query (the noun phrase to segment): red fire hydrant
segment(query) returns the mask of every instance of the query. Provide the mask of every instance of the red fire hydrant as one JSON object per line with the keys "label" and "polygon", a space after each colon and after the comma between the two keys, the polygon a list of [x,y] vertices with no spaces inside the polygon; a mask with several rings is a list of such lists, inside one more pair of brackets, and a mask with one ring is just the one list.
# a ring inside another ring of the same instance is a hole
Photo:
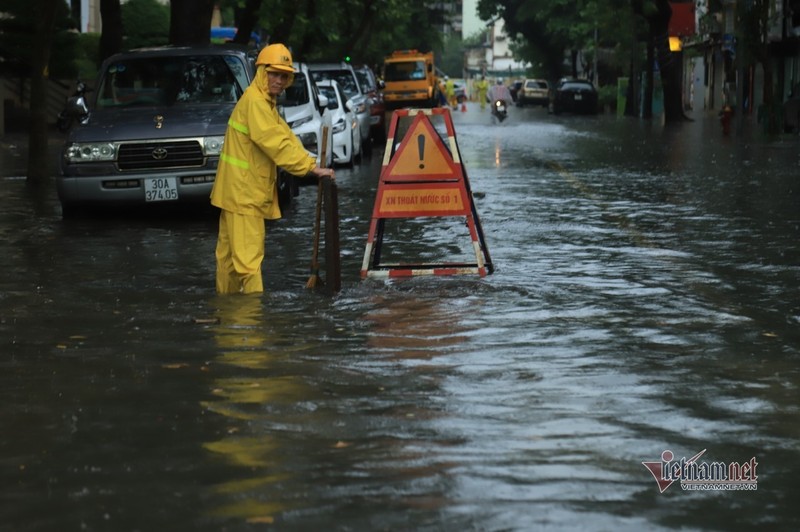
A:
{"label": "red fire hydrant", "polygon": [[720,120],[722,127],[723,131],[723,135],[728,136],[730,135],[731,125],[733,110],[731,106],[725,105],[720,113]]}

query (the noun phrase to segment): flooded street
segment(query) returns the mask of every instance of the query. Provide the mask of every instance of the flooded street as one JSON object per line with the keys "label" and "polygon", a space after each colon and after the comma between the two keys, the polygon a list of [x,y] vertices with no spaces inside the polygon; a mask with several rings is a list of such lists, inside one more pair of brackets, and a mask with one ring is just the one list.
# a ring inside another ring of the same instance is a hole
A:
{"label": "flooded street", "polygon": [[[121,217],[62,220],[54,184],[43,197],[25,189],[20,150],[4,145],[0,221],[0,451],[3,483],[0,522],[10,530],[229,530],[663,530],[798,529],[800,485],[800,143],[796,137],[767,141],[757,135],[723,138],[717,121],[706,118],[672,129],[627,118],[548,115],[544,109],[512,108],[507,122],[496,126],[472,103],[467,113],[454,113],[455,132],[496,271],[493,275],[364,280],[359,276],[381,164],[381,149],[355,169],[337,168],[343,289],[335,298],[308,289],[315,193],[306,187],[280,221],[268,224],[263,296],[219,297],[214,293],[216,215],[180,219]],[[669,461],[668,449],[678,462],[704,452],[698,463],[758,463],[747,489],[706,489],[676,482],[662,492],[644,462]],[[419,219],[403,223],[390,237],[408,260],[446,260],[471,250],[467,232],[437,220]]]}

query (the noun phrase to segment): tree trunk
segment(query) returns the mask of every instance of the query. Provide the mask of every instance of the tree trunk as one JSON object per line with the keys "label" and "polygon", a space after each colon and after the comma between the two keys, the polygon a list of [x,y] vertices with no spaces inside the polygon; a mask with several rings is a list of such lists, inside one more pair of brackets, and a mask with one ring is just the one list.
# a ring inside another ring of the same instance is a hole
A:
{"label": "tree trunk", "polygon": [[170,31],[169,40],[170,44],[181,46],[192,45],[204,45],[210,43],[210,29],[215,0],[170,0]]}
{"label": "tree trunk", "polygon": [[653,105],[654,86],[655,80],[654,70],[655,64],[655,56],[654,39],[651,39],[646,46],[645,86],[644,87],[644,93],[642,99],[642,109],[641,116],[646,119],[651,119],[653,115],[652,109]]}
{"label": "tree trunk", "polygon": [[236,17],[237,33],[234,39],[235,43],[246,45],[249,43],[251,34],[255,28],[262,0],[247,0],[244,7],[236,10]]}
{"label": "tree trunk", "polygon": [[682,89],[681,82],[682,68],[680,64],[680,56],[671,52],[669,46],[668,26],[672,14],[672,10],[667,0],[656,0],[657,13],[648,18],[652,33],[655,37],[654,42],[660,69],[664,101],[664,115],[665,123],[674,123],[686,120],[683,110],[681,93]]}
{"label": "tree trunk", "polygon": [[120,0],[100,0],[100,10],[102,25],[98,56],[100,63],[108,57],[118,52],[122,49],[122,36],[123,32]]}
{"label": "tree trunk", "polygon": [[31,89],[29,127],[29,146],[26,182],[30,185],[39,186],[46,183],[51,173],[48,150],[47,100],[49,79],[48,68],[51,52],[51,46],[55,25],[57,6],[55,2],[47,0],[38,2],[38,17],[35,24],[35,47],[32,52],[31,77]]}

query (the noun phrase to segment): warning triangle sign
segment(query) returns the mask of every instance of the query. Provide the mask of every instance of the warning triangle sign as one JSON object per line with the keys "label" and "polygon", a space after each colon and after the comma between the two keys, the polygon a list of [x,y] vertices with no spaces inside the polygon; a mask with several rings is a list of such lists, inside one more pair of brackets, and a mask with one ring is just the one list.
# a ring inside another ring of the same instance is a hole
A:
{"label": "warning triangle sign", "polygon": [[402,142],[383,173],[382,177],[384,181],[413,180],[417,181],[459,179],[459,170],[440,137],[433,128],[431,122],[423,113],[419,113],[412,122]]}

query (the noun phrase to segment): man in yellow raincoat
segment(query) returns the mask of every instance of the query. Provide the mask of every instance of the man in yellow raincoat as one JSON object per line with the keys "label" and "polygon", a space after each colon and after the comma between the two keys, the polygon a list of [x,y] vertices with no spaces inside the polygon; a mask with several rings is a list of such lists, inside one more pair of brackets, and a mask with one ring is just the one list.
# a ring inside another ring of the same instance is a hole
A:
{"label": "man in yellow raincoat", "polygon": [[454,81],[445,76],[445,88],[446,98],[448,103],[454,110],[457,109],[457,102],[455,94],[455,86]]}
{"label": "man in yellow raincoat", "polygon": [[479,80],[475,82],[475,86],[481,110],[485,109],[489,85],[487,81],[484,76],[480,76]]}
{"label": "man in yellow raincoat", "polygon": [[216,255],[216,289],[219,294],[242,293],[256,293],[264,291],[261,270],[264,255],[266,230],[265,219],[272,220],[281,218],[277,188],[277,166],[294,175],[304,176],[310,173],[320,178],[327,176],[335,177],[332,169],[320,168],[278,113],[275,99],[293,82],[294,71],[291,53],[283,44],[273,44],[262,49],[256,61],[256,76],[235,107],[229,119],[218,169],[211,195],[211,204],[221,209]]}

